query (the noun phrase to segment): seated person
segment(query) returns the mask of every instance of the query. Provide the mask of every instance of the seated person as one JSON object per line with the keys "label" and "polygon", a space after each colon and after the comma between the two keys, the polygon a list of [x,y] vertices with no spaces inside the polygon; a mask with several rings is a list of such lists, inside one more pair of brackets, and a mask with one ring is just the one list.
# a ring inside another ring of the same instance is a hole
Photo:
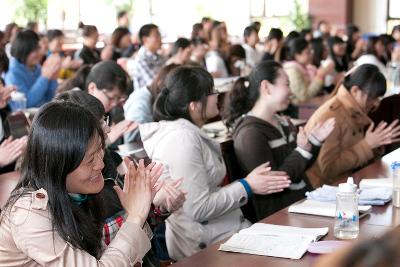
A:
{"label": "seated person", "polygon": [[228,61],[228,66],[229,74],[232,76],[242,76],[249,73],[251,71],[252,67],[247,64],[246,61],[246,53],[244,49],[241,44],[231,45]]}
{"label": "seated person", "polygon": [[[105,223],[103,231],[103,240],[107,247],[114,238],[127,216],[127,214],[122,205],[114,189],[115,184],[123,185],[123,181],[122,177],[126,174],[126,166],[121,157],[115,152],[105,147],[104,159],[104,167],[102,172],[104,179],[104,187],[100,193],[104,200],[103,215]],[[162,259],[162,255],[168,254],[165,245],[165,238],[160,239],[157,235],[157,232],[165,228],[164,220],[173,212],[180,209],[185,199],[185,193],[179,189],[183,179],[179,179],[173,182],[168,181],[164,183],[160,183],[160,189],[157,193],[147,221],[156,233],[155,237],[152,240],[157,255]],[[99,100],[83,91],[73,90],[61,94],[57,96],[56,100],[69,101],[88,108],[101,124],[106,138],[110,130],[105,120],[105,111],[103,106]],[[149,254],[144,261],[151,261],[152,257]],[[165,251],[159,251],[162,243]]]}
{"label": "seated person", "polygon": [[127,58],[132,56],[135,50],[135,48],[131,41],[131,34],[128,28],[124,27],[118,27],[113,31],[110,44],[103,48],[101,55],[102,60],[112,60],[116,61],[123,56]]}
{"label": "seated person", "polygon": [[[382,99],[378,108],[372,110],[369,114],[369,116],[376,125],[380,123],[378,122],[384,121],[390,124],[391,123],[396,120],[400,120],[400,94],[396,94],[389,96]],[[385,146],[385,154],[395,150],[400,147],[400,142],[396,142]]]}
{"label": "seated person", "polygon": [[385,77],[388,77],[388,71],[387,71],[385,58],[386,52],[386,48],[382,37],[375,36],[371,36],[368,40],[365,54],[361,56],[355,61],[355,65],[370,64],[377,66],[381,72]]}
{"label": "seated person", "polygon": [[83,60],[83,64],[86,64],[93,65],[97,63],[101,60],[99,51],[96,49],[96,45],[99,37],[99,34],[96,26],[92,25],[83,25],[82,31],[83,41],[83,47],[75,52],[74,58]]}
{"label": "seated person", "polygon": [[349,67],[348,60],[346,54],[346,48],[345,43],[340,37],[334,36],[336,37],[331,37],[327,39],[329,55],[327,59],[322,61],[321,64],[323,66],[328,66],[332,63],[334,64],[334,68],[332,68],[330,72],[326,73],[325,77],[324,88],[327,92],[332,92],[335,87],[343,78]]}
{"label": "seated person", "polygon": [[126,69],[130,76],[133,81],[133,84],[135,89],[150,85],[156,75],[164,64],[165,60],[157,51],[161,49],[162,43],[161,34],[157,25],[151,24],[146,24],[141,27],[139,31],[139,36],[140,42],[142,46],[138,51],[134,59],[129,59],[126,63]]}
{"label": "seated person", "polygon": [[306,174],[313,187],[318,187],[324,184],[331,184],[350,175],[356,169],[364,166],[380,153],[377,149],[397,141],[400,135],[400,126],[398,126],[398,120],[393,121],[390,125],[382,121],[376,126],[367,115],[379,102],[379,98],[385,94],[386,90],[386,79],[376,66],[368,64],[364,64],[355,68],[345,77],[343,82],[337,90],[333,93],[333,97],[317,109],[307,123],[305,129],[308,131],[329,118],[334,117],[336,120],[336,126],[332,133],[326,140],[322,146],[317,159],[312,166],[308,169]]}
{"label": "seated person", "polygon": [[289,57],[290,61],[285,62],[283,66],[289,78],[290,86],[293,94],[292,103],[297,104],[300,102],[305,101],[319,94],[323,87],[326,73],[328,73],[335,65],[332,63],[326,67],[321,67],[316,71],[314,66],[310,65],[312,57],[311,56],[311,48],[309,43],[302,37],[295,37],[289,44]]}
{"label": "seated person", "polygon": [[222,37],[224,32],[223,28],[219,26],[216,26],[212,28],[210,35],[209,48],[210,48],[205,57],[206,68],[211,74],[215,78],[225,78],[229,76],[227,67],[224,60],[223,53],[223,42]]}
{"label": "seated person", "polygon": [[124,208],[128,213],[128,217],[114,239],[107,248],[102,245],[102,232],[104,223],[102,219],[103,201],[98,194],[104,187],[104,181],[101,171],[104,166],[103,159],[105,142],[102,128],[99,122],[90,111],[76,104],[65,101],[48,103],[42,107],[36,115],[29,138],[20,181],[7,202],[0,218],[0,235],[2,239],[0,246],[0,265],[5,266],[39,265],[47,266],[130,266],[140,261],[151,247],[149,236],[143,229],[156,190],[154,186],[159,178],[149,172],[141,161],[136,169],[132,163],[129,164],[123,191],[118,185],[114,187]]}
{"label": "seated person", "polygon": [[27,99],[27,107],[39,107],[53,98],[57,87],[57,79],[61,64],[61,58],[57,55],[52,55],[48,57],[42,66],[40,66],[42,55],[40,52],[39,39],[38,35],[32,31],[27,30],[19,33],[18,34],[12,45],[11,52],[13,57],[11,60],[9,69],[5,76],[6,85],[12,85],[16,86],[17,90],[25,94]]}
{"label": "seated person", "polygon": [[74,70],[78,69],[82,65],[83,61],[81,59],[75,60],[70,57],[72,56],[66,56],[63,51],[62,47],[64,43],[64,34],[61,30],[56,29],[47,31],[48,47],[47,56],[50,56],[52,54],[58,54],[62,60],[61,69],[59,74],[59,78],[64,79],[70,78],[74,74]]}
{"label": "seated person", "polygon": [[263,56],[262,52],[258,50],[256,46],[259,42],[259,38],[257,29],[253,26],[249,26],[245,28],[243,35],[244,40],[244,44],[242,45],[245,51],[246,55],[246,62],[249,66],[254,67],[259,63],[260,63]]}
{"label": "seated person", "polygon": [[[151,85],[136,89],[132,92],[124,105],[124,113],[125,119],[129,121],[133,121],[140,124],[154,121],[153,116],[153,105],[155,100],[158,96],[161,91],[165,86],[165,80],[168,74],[174,69],[180,65],[171,64],[170,65],[164,66],[156,76]],[[137,142],[141,142],[139,131],[139,129],[135,129],[135,130],[124,135],[124,139],[125,143]]]}
{"label": "seated person", "polygon": [[251,171],[247,177],[226,186],[220,186],[226,175],[226,169],[219,144],[213,141],[200,129],[208,119],[218,115],[217,98],[212,77],[204,68],[181,66],[170,73],[167,78],[165,86],[155,102],[154,118],[156,122],[140,125],[140,133],[147,155],[154,160],[164,163],[167,176],[174,179],[184,177],[182,187],[187,193],[185,202],[181,211],[171,215],[166,222],[166,241],[169,254],[172,259],[178,260],[191,255],[210,245],[231,235],[241,229],[248,227],[249,223],[244,217],[240,209],[248,201],[252,194],[268,194],[276,192],[290,185],[290,181],[284,172],[271,173],[267,163],[263,164]]}
{"label": "seated person", "polygon": [[18,158],[25,152],[27,140],[26,136],[21,138],[15,139],[11,136],[7,137],[6,132],[5,121],[6,117],[9,112],[7,105],[10,98],[11,94],[16,89],[13,87],[8,87],[3,85],[0,80],[0,143],[0,174],[16,170],[15,169],[15,163]]}
{"label": "seated person", "polygon": [[[132,82],[125,71],[114,61],[101,61],[92,68],[86,80],[86,89],[88,93],[96,97],[103,105],[106,113],[108,113],[114,108],[124,103],[130,92],[129,91]],[[122,121],[111,126],[111,132],[108,134],[110,143],[112,144],[126,133],[129,133],[137,128],[137,123],[129,120],[122,120]]]}
{"label": "seated person", "polygon": [[173,45],[171,53],[171,58],[167,59],[166,65],[175,64],[182,65],[190,63],[190,59],[192,51],[192,46],[190,40],[189,40],[185,38],[178,38]]}
{"label": "seated person", "polygon": [[91,70],[91,66],[89,65],[82,65],[73,75],[73,76],[63,81],[57,88],[57,94],[63,92],[64,92],[75,89],[84,90],[86,87],[86,80]]}
{"label": "seated person", "polygon": [[311,189],[305,171],[313,163],[317,156],[321,145],[334,128],[334,119],[328,120],[307,132],[300,126],[299,133],[288,119],[278,114],[286,109],[290,102],[289,98],[291,94],[287,76],[280,64],[273,61],[263,61],[250,73],[249,78],[240,78],[235,84],[229,95],[229,101],[227,121],[229,128],[233,129],[232,133],[235,151],[238,161],[245,175],[257,166],[264,162],[269,162],[272,171],[285,171],[289,176],[292,182],[290,187],[274,194],[266,195],[256,195],[252,198],[258,221],[277,211],[305,197],[305,192]]}
{"label": "seated person", "polygon": [[280,59],[280,54],[283,44],[283,31],[278,28],[271,28],[264,46],[265,48],[265,52],[262,58],[262,61],[268,60],[272,60],[279,61]]}
{"label": "seated person", "polygon": [[201,37],[197,37],[193,39],[192,38],[191,44],[192,42],[192,52],[190,60],[190,64],[194,66],[198,66],[206,68],[205,67],[205,56],[208,51],[209,47],[208,44],[205,39],[199,38]]}

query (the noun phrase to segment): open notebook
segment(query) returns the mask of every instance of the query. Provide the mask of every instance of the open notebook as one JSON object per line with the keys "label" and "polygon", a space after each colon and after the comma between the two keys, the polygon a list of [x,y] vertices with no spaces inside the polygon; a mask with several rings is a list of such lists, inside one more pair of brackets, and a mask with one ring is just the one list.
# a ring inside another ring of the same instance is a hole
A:
{"label": "open notebook", "polygon": [[260,223],[256,223],[250,227],[242,230],[238,233],[234,234],[230,239],[220,246],[219,250],[231,252],[235,252],[258,255],[294,259],[300,259],[307,250],[310,243],[316,241],[328,233],[328,227],[322,228],[303,228]]}
{"label": "open notebook", "polygon": [[[289,212],[294,213],[298,213],[305,214],[322,216],[331,217],[335,217],[336,209],[336,203],[324,202],[317,201],[315,200],[308,199],[300,203],[296,203],[290,206],[288,210]],[[371,210],[371,206],[367,205],[363,206],[359,205],[359,210],[360,214],[367,213]]]}

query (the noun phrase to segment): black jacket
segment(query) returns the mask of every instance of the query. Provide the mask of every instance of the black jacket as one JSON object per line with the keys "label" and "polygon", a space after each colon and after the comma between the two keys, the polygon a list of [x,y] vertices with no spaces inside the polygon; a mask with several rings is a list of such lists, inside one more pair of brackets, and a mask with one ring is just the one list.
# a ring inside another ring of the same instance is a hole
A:
{"label": "black jacket", "polygon": [[237,123],[233,133],[234,145],[235,151],[239,164],[246,175],[262,163],[269,162],[273,171],[285,171],[289,176],[293,184],[303,182],[307,185],[299,190],[286,189],[282,192],[269,195],[254,195],[253,202],[256,211],[257,219],[261,219],[301,199],[305,197],[305,192],[311,190],[306,176],[305,171],[315,159],[319,151],[319,147],[312,145],[311,158],[307,158],[300,153],[296,143],[297,129],[287,120],[280,117],[278,121],[280,122],[284,135],[273,125],[261,119],[251,116],[243,116]]}

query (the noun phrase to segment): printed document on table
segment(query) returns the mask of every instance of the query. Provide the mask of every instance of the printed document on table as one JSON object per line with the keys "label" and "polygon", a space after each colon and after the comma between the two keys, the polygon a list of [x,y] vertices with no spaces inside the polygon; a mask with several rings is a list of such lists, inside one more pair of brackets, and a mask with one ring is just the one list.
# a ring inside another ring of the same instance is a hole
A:
{"label": "printed document on table", "polygon": [[233,252],[276,257],[294,259],[300,259],[307,250],[310,243],[317,240],[328,233],[328,228],[304,228],[267,224],[257,223],[246,229],[241,230],[239,233],[235,234],[226,242],[220,246],[219,250]]}

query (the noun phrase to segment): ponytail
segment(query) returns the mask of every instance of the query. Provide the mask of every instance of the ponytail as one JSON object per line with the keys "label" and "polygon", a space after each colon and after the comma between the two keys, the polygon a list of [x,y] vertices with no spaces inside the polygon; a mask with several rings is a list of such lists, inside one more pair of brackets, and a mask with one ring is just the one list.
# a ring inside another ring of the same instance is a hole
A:
{"label": "ponytail", "polygon": [[244,114],[248,112],[252,109],[259,97],[260,93],[259,89],[262,81],[266,80],[273,84],[274,84],[279,74],[279,70],[282,69],[281,64],[271,60],[267,60],[269,61],[264,61],[257,65],[252,71],[248,77],[242,77],[237,80],[229,94],[228,102],[226,106],[226,111],[224,115],[225,123],[230,130],[235,127],[236,120]]}
{"label": "ponytail", "polygon": [[168,97],[170,93],[169,89],[165,87],[161,91],[156,100],[154,104],[154,112],[153,116],[155,121],[167,120],[171,120],[172,117],[170,112],[168,109],[169,106],[168,101]]}
{"label": "ponytail", "polygon": [[206,117],[205,113],[207,104],[207,96],[213,91],[214,85],[212,76],[207,71],[202,68],[198,67],[180,66],[171,71],[166,77],[165,86],[161,91],[154,104],[154,120],[159,121],[163,120],[170,121],[176,120],[182,118],[192,121],[189,109],[190,102],[202,102],[202,114],[204,118]]}
{"label": "ponytail", "polygon": [[249,98],[249,88],[250,82],[248,77],[240,77],[234,84],[232,89],[228,95],[228,101],[226,110],[224,116],[226,126],[230,129],[234,128],[234,124],[237,118],[251,110],[255,102]]}

